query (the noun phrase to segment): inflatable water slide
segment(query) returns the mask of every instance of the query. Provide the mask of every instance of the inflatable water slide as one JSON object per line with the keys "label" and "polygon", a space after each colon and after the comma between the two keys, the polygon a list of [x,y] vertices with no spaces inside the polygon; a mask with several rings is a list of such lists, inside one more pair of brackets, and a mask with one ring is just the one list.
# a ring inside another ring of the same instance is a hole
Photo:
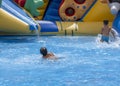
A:
{"label": "inflatable water slide", "polygon": [[111,13],[108,4],[101,2],[101,0],[0,0],[0,35],[36,35],[36,31],[39,32],[40,35],[95,35],[99,33],[103,24],[103,22],[102,21],[106,19],[110,21],[110,24],[111,26],[114,19],[114,17]]}
{"label": "inflatable water slide", "polygon": [[37,29],[39,29],[39,27],[35,20],[31,17],[21,8],[11,0],[2,0],[2,2],[0,10],[0,33],[3,34],[7,33],[10,34],[28,34],[33,33],[31,32]]}

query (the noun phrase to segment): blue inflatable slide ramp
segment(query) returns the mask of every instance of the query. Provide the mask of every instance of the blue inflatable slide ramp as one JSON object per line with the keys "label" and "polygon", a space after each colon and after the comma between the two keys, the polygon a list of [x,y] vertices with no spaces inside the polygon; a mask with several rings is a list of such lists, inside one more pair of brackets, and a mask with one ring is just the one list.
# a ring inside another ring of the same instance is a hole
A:
{"label": "blue inflatable slide ramp", "polygon": [[37,21],[39,24],[41,28],[40,32],[58,32],[58,28],[55,22],[47,21]]}

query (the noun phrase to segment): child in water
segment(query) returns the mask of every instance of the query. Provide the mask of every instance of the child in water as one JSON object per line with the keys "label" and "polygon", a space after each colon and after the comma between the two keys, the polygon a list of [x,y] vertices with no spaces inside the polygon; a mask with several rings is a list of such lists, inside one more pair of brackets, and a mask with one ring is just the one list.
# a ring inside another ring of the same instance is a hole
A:
{"label": "child in water", "polygon": [[104,41],[108,43],[109,41],[109,34],[111,30],[111,29],[108,25],[109,21],[108,20],[104,20],[103,23],[104,25],[101,31],[102,36],[100,41],[103,42],[104,42]]}
{"label": "child in water", "polygon": [[53,53],[48,53],[47,48],[45,47],[41,47],[40,52],[43,56],[43,58],[48,59],[57,59]]}

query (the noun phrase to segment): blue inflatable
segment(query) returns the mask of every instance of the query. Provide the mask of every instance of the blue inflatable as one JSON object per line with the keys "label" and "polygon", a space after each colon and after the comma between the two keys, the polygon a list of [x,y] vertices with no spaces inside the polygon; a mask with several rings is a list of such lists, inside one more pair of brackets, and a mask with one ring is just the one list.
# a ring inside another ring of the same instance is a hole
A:
{"label": "blue inflatable", "polygon": [[120,35],[120,10],[117,15],[116,16],[116,17],[113,22],[113,27]]}
{"label": "blue inflatable", "polygon": [[116,15],[116,16],[113,22],[113,26],[112,26],[120,35],[120,0],[109,0],[109,4],[110,8],[112,14]]}

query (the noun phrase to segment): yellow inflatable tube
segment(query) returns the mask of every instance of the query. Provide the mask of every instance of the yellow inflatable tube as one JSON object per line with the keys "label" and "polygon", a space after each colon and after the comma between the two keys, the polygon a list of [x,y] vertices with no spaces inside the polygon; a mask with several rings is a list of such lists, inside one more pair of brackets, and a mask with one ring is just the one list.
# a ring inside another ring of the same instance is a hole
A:
{"label": "yellow inflatable tube", "polygon": [[102,2],[100,1],[102,0],[97,0],[96,2],[89,11],[88,13],[87,11],[87,13],[82,20],[85,22],[98,22],[102,21],[106,19],[110,21],[111,23],[114,19],[114,16],[111,14],[108,4],[106,4]]}
{"label": "yellow inflatable tube", "polygon": [[29,26],[28,24],[24,22],[12,15],[6,11],[0,8],[0,32],[4,32],[2,33],[6,32],[20,34],[29,34],[30,33]]}
{"label": "yellow inflatable tube", "polygon": [[[58,28],[58,32],[40,32],[40,35],[58,35],[59,37],[59,35],[63,36],[68,35],[72,36],[87,35],[96,35],[100,33],[101,33],[101,29],[103,25],[103,22],[56,22]],[[112,26],[112,22],[109,22],[109,25]]]}

